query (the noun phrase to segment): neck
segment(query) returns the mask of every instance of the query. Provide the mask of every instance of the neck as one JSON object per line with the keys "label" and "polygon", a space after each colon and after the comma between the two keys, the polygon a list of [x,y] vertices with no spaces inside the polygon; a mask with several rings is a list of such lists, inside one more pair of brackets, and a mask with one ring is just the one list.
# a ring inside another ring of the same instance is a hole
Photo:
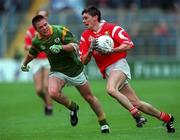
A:
{"label": "neck", "polygon": [[100,27],[100,23],[98,22],[94,25],[93,30],[93,31],[97,32],[98,31]]}

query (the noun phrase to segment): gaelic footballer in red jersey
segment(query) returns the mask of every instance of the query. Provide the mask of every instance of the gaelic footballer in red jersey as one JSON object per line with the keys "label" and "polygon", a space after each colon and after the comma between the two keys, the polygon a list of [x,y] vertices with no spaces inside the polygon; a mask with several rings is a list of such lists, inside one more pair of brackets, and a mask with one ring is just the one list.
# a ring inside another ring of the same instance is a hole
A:
{"label": "gaelic footballer in red jersey", "polygon": [[[82,58],[87,54],[92,40],[99,37],[103,35],[109,35],[112,39],[113,37],[114,45],[114,50],[122,44],[126,44],[130,45],[131,48],[134,48],[134,45],[130,38],[130,37],[126,31],[122,28],[120,26],[116,26],[115,24],[105,22],[101,22],[103,23],[100,23],[100,27],[98,31],[96,32],[93,31],[89,29],[86,30],[82,33],[80,41],[80,54],[81,54],[80,58]],[[105,70],[108,66],[122,58],[124,58],[127,56],[127,52],[121,52],[113,53],[107,56],[108,55],[103,55],[100,53],[96,51],[93,51],[93,56],[104,78],[105,78]]]}
{"label": "gaelic footballer in red jersey", "polygon": [[[82,33],[80,41],[80,57],[83,64],[88,64],[92,57],[94,57],[98,67],[102,74],[107,80],[106,90],[108,94],[119,102],[124,108],[128,110],[135,120],[137,127],[142,127],[148,121],[141,115],[140,111],[141,111],[160,120],[164,121],[168,133],[174,133],[175,129],[173,124],[174,120],[173,116],[164,112],[160,111],[149,104],[141,100],[137,97],[136,93],[132,88],[128,82],[131,77],[130,68],[126,60],[127,52],[134,48],[134,45],[130,37],[126,31],[121,27],[111,23],[105,22],[101,22],[101,14],[100,10],[93,6],[89,6],[82,11],[82,16],[83,22],[87,29]],[[114,42],[114,46],[113,50],[107,53],[103,53],[93,48],[101,47],[98,46],[98,42],[97,38],[103,35],[108,35],[112,38]]]}

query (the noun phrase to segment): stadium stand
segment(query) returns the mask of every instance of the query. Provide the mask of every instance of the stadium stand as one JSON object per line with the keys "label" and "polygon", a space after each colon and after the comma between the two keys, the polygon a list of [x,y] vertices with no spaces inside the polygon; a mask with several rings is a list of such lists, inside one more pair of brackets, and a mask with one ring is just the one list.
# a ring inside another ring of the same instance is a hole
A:
{"label": "stadium stand", "polygon": [[[106,4],[108,3],[100,3],[103,1],[99,1],[99,6],[105,6],[101,7],[103,15],[102,16],[105,20],[114,22],[118,24],[127,30],[131,35],[136,46],[137,46],[131,54],[135,56],[159,56],[157,55],[165,56],[169,56],[173,57],[180,54],[179,44],[180,44],[177,38],[179,38],[179,34],[180,28],[179,24],[180,20],[180,16],[178,10],[171,12],[164,12],[161,8],[157,8],[160,3],[154,3],[156,8],[148,8],[153,5],[150,3],[146,3],[146,1],[139,1],[142,3],[134,3],[137,5],[132,7],[132,3],[124,3],[124,5],[119,6],[115,8],[109,8]],[[8,39],[12,40],[9,45],[9,41],[4,43],[7,45],[6,49],[0,49],[0,54],[6,53],[5,57],[14,57],[15,52],[22,51],[23,39],[26,30],[28,25],[31,24],[31,19],[35,11],[40,8],[45,7],[51,8],[53,15],[50,19],[55,23],[59,23],[68,26],[79,39],[82,29],[83,31],[83,26],[80,19],[78,18],[76,9],[70,8],[69,9],[65,8],[61,8],[61,10],[57,10],[53,11],[52,6],[51,0],[33,0],[27,13],[25,11],[25,15],[23,18],[22,12],[17,12],[19,13],[14,14],[9,22],[13,24],[7,28],[12,32],[7,31]],[[166,34],[163,33],[161,25],[163,25],[166,31]],[[126,1],[122,1],[124,0],[119,1],[113,0],[114,3],[118,2],[121,3]],[[72,0],[67,0],[66,3]],[[92,3],[92,1],[87,1],[87,3],[90,2]],[[1,38],[0,40],[4,40],[7,38],[3,39]],[[146,10],[143,6],[147,7]],[[0,37],[2,34],[0,31]],[[79,8],[82,7],[83,3]],[[17,28],[18,32],[16,33]]]}
{"label": "stadium stand", "polygon": [[6,57],[11,57],[11,58],[15,56],[17,52],[21,52],[24,51],[22,45],[23,47],[24,41],[24,36],[26,31],[28,27],[31,23],[31,19],[34,15],[36,11],[40,9],[44,6],[48,5],[48,0],[33,0],[33,2],[31,4],[29,9],[25,15],[24,19],[20,20],[21,22],[21,24],[19,24],[18,31],[15,35],[16,35],[16,36],[13,41],[12,41],[8,50],[6,53]]}

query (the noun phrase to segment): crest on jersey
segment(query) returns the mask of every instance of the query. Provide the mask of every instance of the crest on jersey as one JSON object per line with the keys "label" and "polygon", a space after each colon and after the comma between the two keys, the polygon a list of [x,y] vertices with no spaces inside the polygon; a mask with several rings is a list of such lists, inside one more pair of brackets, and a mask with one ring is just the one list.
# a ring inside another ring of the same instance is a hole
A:
{"label": "crest on jersey", "polygon": [[55,41],[54,39],[55,43],[58,43],[56,44],[60,43],[60,38],[58,36],[56,39],[55,37]]}
{"label": "crest on jersey", "polygon": [[94,38],[93,36],[89,36],[89,39],[87,39],[91,42]]}
{"label": "crest on jersey", "polygon": [[40,48],[41,50],[45,50],[47,48],[45,46],[41,45]]}
{"label": "crest on jersey", "polygon": [[105,35],[109,36],[111,34],[107,31],[106,30]]}

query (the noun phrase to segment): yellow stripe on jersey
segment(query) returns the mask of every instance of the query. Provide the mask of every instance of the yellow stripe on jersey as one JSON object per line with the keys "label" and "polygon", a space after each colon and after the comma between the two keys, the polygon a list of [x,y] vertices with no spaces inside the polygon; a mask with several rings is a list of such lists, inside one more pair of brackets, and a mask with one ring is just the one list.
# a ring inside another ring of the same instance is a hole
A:
{"label": "yellow stripe on jersey", "polygon": [[66,35],[68,30],[66,27],[63,27],[62,34],[62,40],[64,41]]}

